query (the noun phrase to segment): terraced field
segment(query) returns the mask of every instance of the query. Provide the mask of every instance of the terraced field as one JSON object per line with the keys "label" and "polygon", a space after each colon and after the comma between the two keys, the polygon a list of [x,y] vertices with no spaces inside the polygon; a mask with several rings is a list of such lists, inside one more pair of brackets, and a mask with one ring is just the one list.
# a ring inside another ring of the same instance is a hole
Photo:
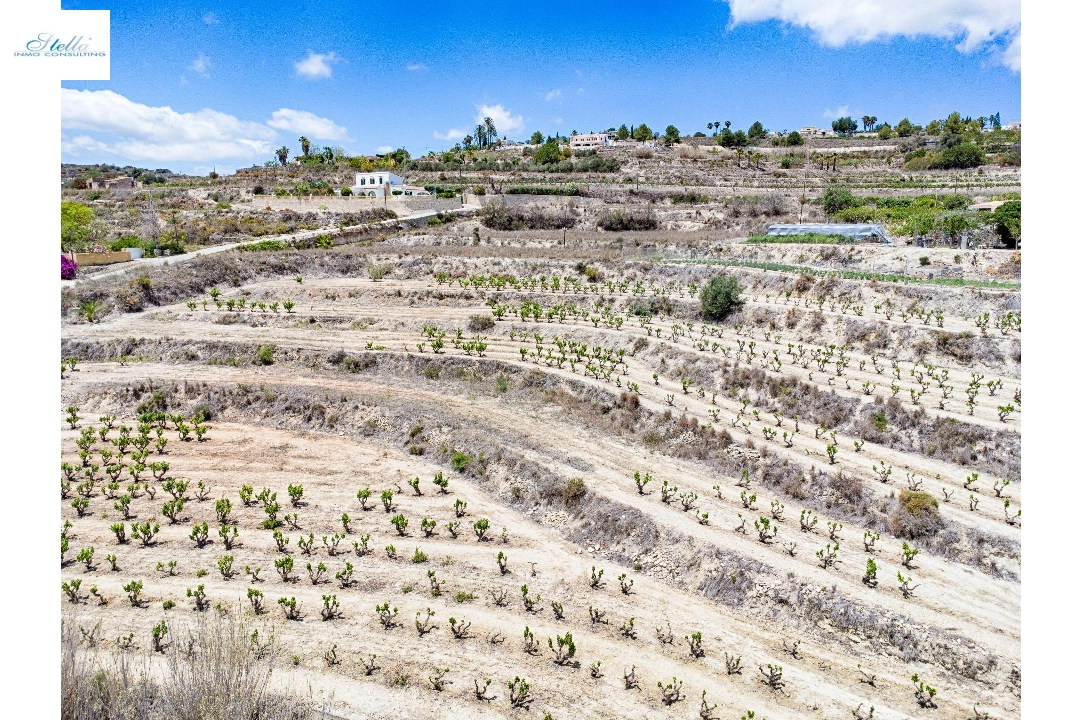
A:
{"label": "terraced field", "polygon": [[[81,293],[143,292],[146,309],[87,323],[70,316],[62,326],[61,356],[77,360],[63,372],[62,460],[70,466],[61,502],[68,548],[62,571],[79,625],[102,623],[100,653],[119,652],[118,635],[148,650],[163,619],[170,647],[183,645],[184,628],[217,608],[278,643],[275,682],[307,693],[331,715],[342,717],[739,717],[751,709],[760,718],[905,717],[1020,716],[1021,325],[1017,290],[911,285],[728,267],[743,287],[743,306],[716,323],[701,317],[699,294],[720,267],[646,260],[626,253],[541,243],[531,257],[501,242],[466,248],[414,234],[408,245],[276,253],[247,275],[235,253],[156,270],[141,281],[87,281]],[[161,532],[141,539],[141,522]]]}

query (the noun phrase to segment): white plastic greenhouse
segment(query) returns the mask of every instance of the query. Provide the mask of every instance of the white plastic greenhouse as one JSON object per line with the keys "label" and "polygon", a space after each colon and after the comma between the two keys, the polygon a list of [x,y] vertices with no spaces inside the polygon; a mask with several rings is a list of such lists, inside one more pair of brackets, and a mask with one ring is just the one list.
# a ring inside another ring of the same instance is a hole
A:
{"label": "white plastic greenhouse", "polygon": [[808,234],[840,235],[850,239],[855,242],[877,241],[888,245],[893,243],[883,226],[878,224],[830,223],[807,223],[803,224],[776,224],[769,226],[765,235],[772,236],[801,235]]}

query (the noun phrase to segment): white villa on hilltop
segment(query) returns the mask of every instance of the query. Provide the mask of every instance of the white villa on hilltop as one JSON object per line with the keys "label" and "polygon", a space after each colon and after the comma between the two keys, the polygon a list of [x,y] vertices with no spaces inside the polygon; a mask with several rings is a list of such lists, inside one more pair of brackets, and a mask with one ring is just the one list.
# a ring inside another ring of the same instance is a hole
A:
{"label": "white villa on hilltop", "polygon": [[356,184],[350,188],[354,196],[363,197],[383,197],[391,195],[403,195],[407,196],[426,195],[431,194],[422,187],[406,185],[402,177],[387,171],[374,171],[366,173],[357,173],[355,177]]}
{"label": "white villa on hilltop", "polygon": [[355,185],[351,189],[355,196],[381,197],[394,193],[394,190],[402,191],[405,182],[402,177],[386,171],[364,173],[357,173],[355,177]]}
{"label": "white villa on hilltop", "polygon": [[572,135],[569,140],[570,148],[575,149],[606,146],[611,145],[615,137],[615,133],[591,133],[587,134]]}

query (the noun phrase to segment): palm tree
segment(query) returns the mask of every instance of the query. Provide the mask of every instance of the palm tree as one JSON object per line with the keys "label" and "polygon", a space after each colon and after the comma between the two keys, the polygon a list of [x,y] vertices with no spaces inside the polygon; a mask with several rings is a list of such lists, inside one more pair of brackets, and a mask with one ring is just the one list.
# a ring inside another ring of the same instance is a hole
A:
{"label": "palm tree", "polygon": [[714,126],[713,123],[709,122],[708,122],[707,126],[708,130],[712,130]]}
{"label": "palm tree", "polygon": [[866,115],[861,118],[861,121],[866,132],[871,124],[871,120],[870,116]]}
{"label": "palm tree", "polygon": [[475,129],[474,133],[478,146],[483,147],[487,146],[487,139],[488,137],[487,132],[483,124],[478,124]]}
{"label": "palm tree", "polygon": [[302,151],[304,157],[308,157],[310,148],[310,142],[308,138],[302,135],[299,139]]}
{"label": "palm tree", "polygon": [[276,151],[276,155],[281,165],[285,165],[288,159],[289,153],[290,152],[287,147],[283,146]]}
{"label": "palm tree", "polygon": [[487,142],[492,142],[498,137],[498,133],[491,117],[486,116],[483,120],[483,124],[486,135]]}
{"label": "palm tree", "polygon": [[462,141],[462,145],[468,150],[472,146],[474,138],[470,135],[466,135]]}

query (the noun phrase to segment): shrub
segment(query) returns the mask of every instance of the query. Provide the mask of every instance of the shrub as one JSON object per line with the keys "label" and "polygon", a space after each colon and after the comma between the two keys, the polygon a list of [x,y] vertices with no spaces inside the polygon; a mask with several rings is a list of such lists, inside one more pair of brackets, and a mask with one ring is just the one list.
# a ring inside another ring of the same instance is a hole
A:
{"label": "shrub", "polygon": [[586,489],[584,481],[580,476],[569,480],[565,486],[563,492],[564,502],[569,505],[576,500],[586,494]]}
{"label": "shrub", "polygon": [[493,329],[495,325],[495,321],[491,315],[476,314],[470,316],[467,323],[467,329],[473,332],[481,332]]}
{"label": "shrub", "polygon": [[457,450],[452,454],[451,461],[451,465],[454,470],[461,473],[464,472],[473,461],[474,457],[467,453]]}
{"label": "shrub", "polygon": [[844,209],[837,213],[837,219],[842,222],[849,223],[868,223],[876,220],[878,214],[875,208],[864,206],[852,207]]}
{"label": "shrub", "polygon": [[607,231],[628,231],[655,230],[658,226],[658,220],[655,213],[647,211],[628,211],[619,208],[614,210],[604,210],[598,219],[597,226]]}
{"label": "shrub", "polygon": [[256,354],[256,364],[261,365],[271,365],[274,361],[274,348],[268,345],[264,345],[259,347]]}
{"label": "shrub", "polygon": [[1021,216],[1022,208],[1020,200],[1011,200],[996,208],[993,214],[993,218],[996,224],[996,233],[1005,244],[1011,245],[1021,236]]}
{"label": "shrub", "polygon": [[520,207],[511,207],[502,202],[490,201],[484,204],[481,213],[481,222],[487,228],[506,231],[528,229],[564,229],[574,227],[577,221],[576,215],[569,210],[562,210],[554,212],[545,212],[540,207],[532,206],[524,208]]}
{"label": "shrub", "polygon": [[941,168],[950,169],[956,168],[960,169],[978,167],[984,163],[984,153],[975,143],[964,142],[946,149],[941,154],[937,166]]}
{"label": "shrub", "polygon": [[938,500],[930,494],[922,491],[901,490],[889,519],[891,531],[897,536],[911,539],[935,534],[945,527],[945,523],[940,514],[938,507]]}
{"label": "shrub", "polygon": [[836,185],[828,187],[823,194],[820,201],[823,207],[824,211],[827,215],[836,215],[845,209],[859,207],[863,204],[859,198],[855,197],[848,188]]}
{"label": "shrub", "polygon": [[742,304],[740,297],[741,287],[734,277],[723,274],[714,277],[705,285],[700,293],[701,312],[704,318],[711,320],[720,320],[725,318],[733,309]]}
{"label": "shrub", "polygon": [[534,152],[534,164],[543,165],[556,163],[562,160],[559,147],[555,140],[550,140],[542,145]]}
{"label": "shrub", "polygon": [[670,201],[674,204],[696,204],[709,203],[711,199],[710,196],[704,193],[693,191],[687,191],[670,196]]}

